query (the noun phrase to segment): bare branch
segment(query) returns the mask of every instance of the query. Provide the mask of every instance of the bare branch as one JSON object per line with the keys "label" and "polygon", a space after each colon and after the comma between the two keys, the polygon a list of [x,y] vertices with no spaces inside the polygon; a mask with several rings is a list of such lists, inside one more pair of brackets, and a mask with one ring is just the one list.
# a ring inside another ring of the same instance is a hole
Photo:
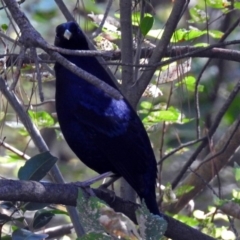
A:
{"label": "bare branch", "polygon": [[[74,184],[57,184],[42,182],[27,181],[5,180],[0,180],[0,192],[1,200],[12,201],[34,202],[62,204],[67,205],[76,206],[76,201],[78,193],[78,187]],[[199,231],[188,226],[166,215],[164,215],[168,222],[168,228],[165,234],[168,237],[174,240],[193,240],[191,239],[200,240],[214,240],[211,237],[204,234]],[[140,206],[130,201],[124,200],[116,196],[108,191],[104,191],[100,189],[93,189],[96,196],[108,203],[115,211],[123,213],[136,223],[135,211]]]}
{"label": "bare branch", "polygon": [[[239,146],[240,132],[240,117],[233,123],[225,133],[217,143],[214,147],[213,153],[211,153],[205,158],[203,163],[201,164],[190,174],[187,177],[181,184],[181,186],[195,186],[192,190],[180,197],[178,201],[170,206],[167,207],[168,211],[173,213],[177,213],[206,186],[206,183],[209,183],[228,162],[233,154]],[[219,154],[215,155],[212,160],[212,154],[221,152],[220,156]],[[198,179],[200,175],[202,179]]]}
{"label": "bare branch", "polygon": [[[182,15],[182,12],[185,7],[188,3],[190,1],[186,0],[184,1],[182,0],[175,0],[173,4],[173,8],[170,17],[169,17],[167,22],[161,39],[158,43],[156,47],[157,51],[154,51],[154,52],[149,61],[149,65],[151,66],[156,63],[161,61],[165,53],[173,33],[174,32],[179,21]],[[144,72],[138,80],[134,89],[134,93],[132,94],[136,96],[134,100],[133,105],[136,106],[142,94],[146,88],[150,81],[156,69],[155,67],[151,69]]]}

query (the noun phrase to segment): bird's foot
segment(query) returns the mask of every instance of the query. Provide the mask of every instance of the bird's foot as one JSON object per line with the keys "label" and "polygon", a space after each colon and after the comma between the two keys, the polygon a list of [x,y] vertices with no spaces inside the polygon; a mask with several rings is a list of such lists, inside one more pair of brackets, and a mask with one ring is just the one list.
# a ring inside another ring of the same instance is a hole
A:
{"label": "bird's foot", "polygon": [[84,191],[86,193],[90,196],[95,196],[94,192],[93,191],[90,187],[89,183],[86,182],[88,181],[82,182],[79,181],[77,182],[72,183],[78,187],[82,188]]}
{"label": "bird's foot", "polygon": [[102,189],[106,189],[117,180],[121,177],[120,176],[116,174],[115,174],[113,175],[112,175],[110,180],[103,184],[98,188]]}
{"label": "bird's foot", "polygon": [[94,194],[91,188],[90,187],[92,184],[98,181],[111,176],[114,174],[112,172],[108,172],[103,174],[102,174],[92,178],[83,182],[74,182],[73,184],[77,186],[78,187],[84,188],[87,193],[91,196],[94,196]]}

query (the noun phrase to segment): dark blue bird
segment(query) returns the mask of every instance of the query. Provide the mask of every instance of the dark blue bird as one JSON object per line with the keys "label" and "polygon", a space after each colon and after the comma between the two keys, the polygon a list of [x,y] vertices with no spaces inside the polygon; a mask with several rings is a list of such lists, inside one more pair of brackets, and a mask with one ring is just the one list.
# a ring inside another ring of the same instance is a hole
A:
{"label": "dark blue bird", "polygon": [[[68,144],[75,154],[90,168],[101,174],[110,171],[124,178],[133,188],[136,191],[140,198],[145,200],[147,206],[151,213],[161,215],[159,211],[156,199],[155,189],[157,174],[157,169],[155,157],[147,134],[141,121],[134,110],[126,99],[118,100],[114,99],[104,92],[71,72],[58,63],[55,64],[56,82],[56,109],[60,126],[63,134]],[[56,31],[55,46],[73,50],[89,50],[88,44],[86,39],[78,25],[73,22],[68,22],[57,26]],[[117,88],[103,66],[99,63],[95,57],[64,55],[64,57],[82,69],[94,75],[114,88]]]}

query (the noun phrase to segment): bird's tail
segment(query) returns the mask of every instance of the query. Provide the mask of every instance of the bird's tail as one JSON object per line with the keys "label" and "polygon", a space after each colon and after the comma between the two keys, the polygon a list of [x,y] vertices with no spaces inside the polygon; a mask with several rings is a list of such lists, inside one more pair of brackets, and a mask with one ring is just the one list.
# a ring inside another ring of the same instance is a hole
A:
{"label": "bird's tail", "polygon": [[163,215],[160,211],[157,203],[155,194],[150,194],[152,195],[148,195],[144,197],[143,198],[144,202],[145,201],[147,207],[152,214],[161,216],[162,218],[163,216]]}

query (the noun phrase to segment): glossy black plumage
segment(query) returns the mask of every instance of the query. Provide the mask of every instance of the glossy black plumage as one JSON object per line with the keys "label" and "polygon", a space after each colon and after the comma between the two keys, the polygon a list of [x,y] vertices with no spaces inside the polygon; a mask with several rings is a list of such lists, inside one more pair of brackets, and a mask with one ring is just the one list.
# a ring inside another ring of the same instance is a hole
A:
{"label": "glossy black plumage", "polygon": [[[160,215],[156,200],[155,192],[155,188],[157,173],[156,161],[146,132],[139,118],[126,99],[118,100],[112,98],[99,89],[74,74],[58,63],[55,64],[56,80],[56,109],[58,116],[60,126],[63,134],[67,142],[73,151],[87,166],[100,173],[111,171],[124,177],[129,184],[133,187],[141,199],[145,200],[147,206],[152,213]],[[56,29],[56,34],[55,45],[67,49],[89,50],[88,44],[81,30],[75,22],[69,22],[59,25]],[[93,57],[64,55],[64,57],[84,70],[94,75],[111,86],[117,88],[106,71],[98,61]]]}

